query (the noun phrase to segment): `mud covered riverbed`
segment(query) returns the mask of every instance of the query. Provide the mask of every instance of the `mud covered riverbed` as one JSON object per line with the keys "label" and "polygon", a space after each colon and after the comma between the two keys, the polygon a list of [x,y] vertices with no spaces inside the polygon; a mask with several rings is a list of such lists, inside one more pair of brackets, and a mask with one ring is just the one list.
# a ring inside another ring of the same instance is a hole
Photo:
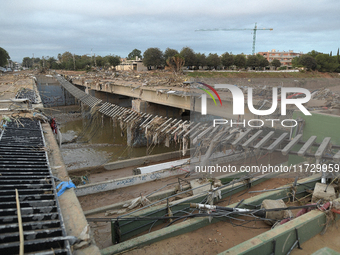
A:
{"label": "mud covered riverbed", "polygon": [[[50,116],[55,117],[63,137],[63,142],[61,149],[63,158],[68,170],[90,167],[100,166],[107,163],[130,158],[145,156],[147,155],[147,150],[145,146],[141,147],[131,147],[127,146],[126,134],[121,129],[118,123],[114,123],[112,119],[108,117],[99,115],[99,113],[95,116],[88,111],[81,111],[80,106],[66,106],[46,109],[45,112]],[[151,151],[150,155],[168,152],[178,149],[178,145],[172,144],[168,148],[162,144],[157,146]]]}

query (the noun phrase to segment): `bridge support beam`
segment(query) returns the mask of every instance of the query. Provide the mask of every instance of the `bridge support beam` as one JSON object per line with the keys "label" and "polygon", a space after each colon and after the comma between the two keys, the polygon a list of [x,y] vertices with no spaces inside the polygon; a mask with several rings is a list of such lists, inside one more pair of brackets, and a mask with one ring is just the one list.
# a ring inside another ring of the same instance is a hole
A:
{"label": "bridge support beam", "polygon": [[182,115],[182,113],[186,110],[182,109],[153,103],[149,102],[139,99],[134,99],[136,100],[132,100],[132,109],[138,112],[141,112],[155,115],[162,116],[170,118],[174,118],[181,119]]}

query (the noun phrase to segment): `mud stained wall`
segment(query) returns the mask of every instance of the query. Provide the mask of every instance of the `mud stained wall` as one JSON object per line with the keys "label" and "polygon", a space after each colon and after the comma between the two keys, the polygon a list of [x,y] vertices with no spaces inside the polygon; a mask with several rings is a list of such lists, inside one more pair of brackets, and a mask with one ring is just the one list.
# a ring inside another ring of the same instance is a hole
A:
{"label": "mud stained wall", "polygon": [[74,105],[75,103],[75,98],[56,81],[53,77],[39,76],[35,78],[37,78],[37,87],[39,91],[44,107],[50,107],[61,106]]}

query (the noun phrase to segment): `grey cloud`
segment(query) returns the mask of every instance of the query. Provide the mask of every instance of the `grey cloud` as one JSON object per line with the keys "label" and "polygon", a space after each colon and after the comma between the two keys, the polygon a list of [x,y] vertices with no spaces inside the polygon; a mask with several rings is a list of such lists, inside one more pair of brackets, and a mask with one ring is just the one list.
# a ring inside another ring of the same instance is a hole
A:
{"label": "grey cloud", "polygon": [[274,28],[274,31],[257,31],[256,51],[267,51],[272,49],[301,51],[307,52],[313,49],[326,52],[335,51],[339,46],[339,22],[337,18],[340,2],[334,0],[316,1],[295,0],[279,1],[266,0],[260,1],[247,0],[231,1],[220,0],[210,1],[203,0],[189,1],[181,1],[177,0],[161,1],[152,0],[144,1],[101,0],[97,1],[52,1],[40,0],[26,1],[15,0],[5,1],[0,12],[0,46],[6,49],[14,60],[21,61],[23,57],[32,55],[39,56],[55,56],[66,51],[78,54],[89,54],[92,48],[97,55],[115,54],[125,57],[132,49],[137,48],[143,51],[150,47],[158,47],[163,50],[169,47],[179,50],[186,45],[192,48],[197,52],[222,54],[227,51],[236,54],[243,52],[247,54],[251,53],[252,43],[252,30],[240,31],[194,32],[195,29],[206,28],[253,28],[256,21],[259,28]]}

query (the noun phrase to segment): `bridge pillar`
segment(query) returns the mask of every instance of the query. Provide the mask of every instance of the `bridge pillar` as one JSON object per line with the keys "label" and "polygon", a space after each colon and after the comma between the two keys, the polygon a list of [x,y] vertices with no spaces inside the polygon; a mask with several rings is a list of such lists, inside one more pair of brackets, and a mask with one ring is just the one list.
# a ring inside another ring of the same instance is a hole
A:
{"label": "bridge pillar", "polygon": [[127,136],[127,146],[131,146],[132,144],[132,139],[131,128],[130,124],[127,124],[127,130],[126,128]]}

